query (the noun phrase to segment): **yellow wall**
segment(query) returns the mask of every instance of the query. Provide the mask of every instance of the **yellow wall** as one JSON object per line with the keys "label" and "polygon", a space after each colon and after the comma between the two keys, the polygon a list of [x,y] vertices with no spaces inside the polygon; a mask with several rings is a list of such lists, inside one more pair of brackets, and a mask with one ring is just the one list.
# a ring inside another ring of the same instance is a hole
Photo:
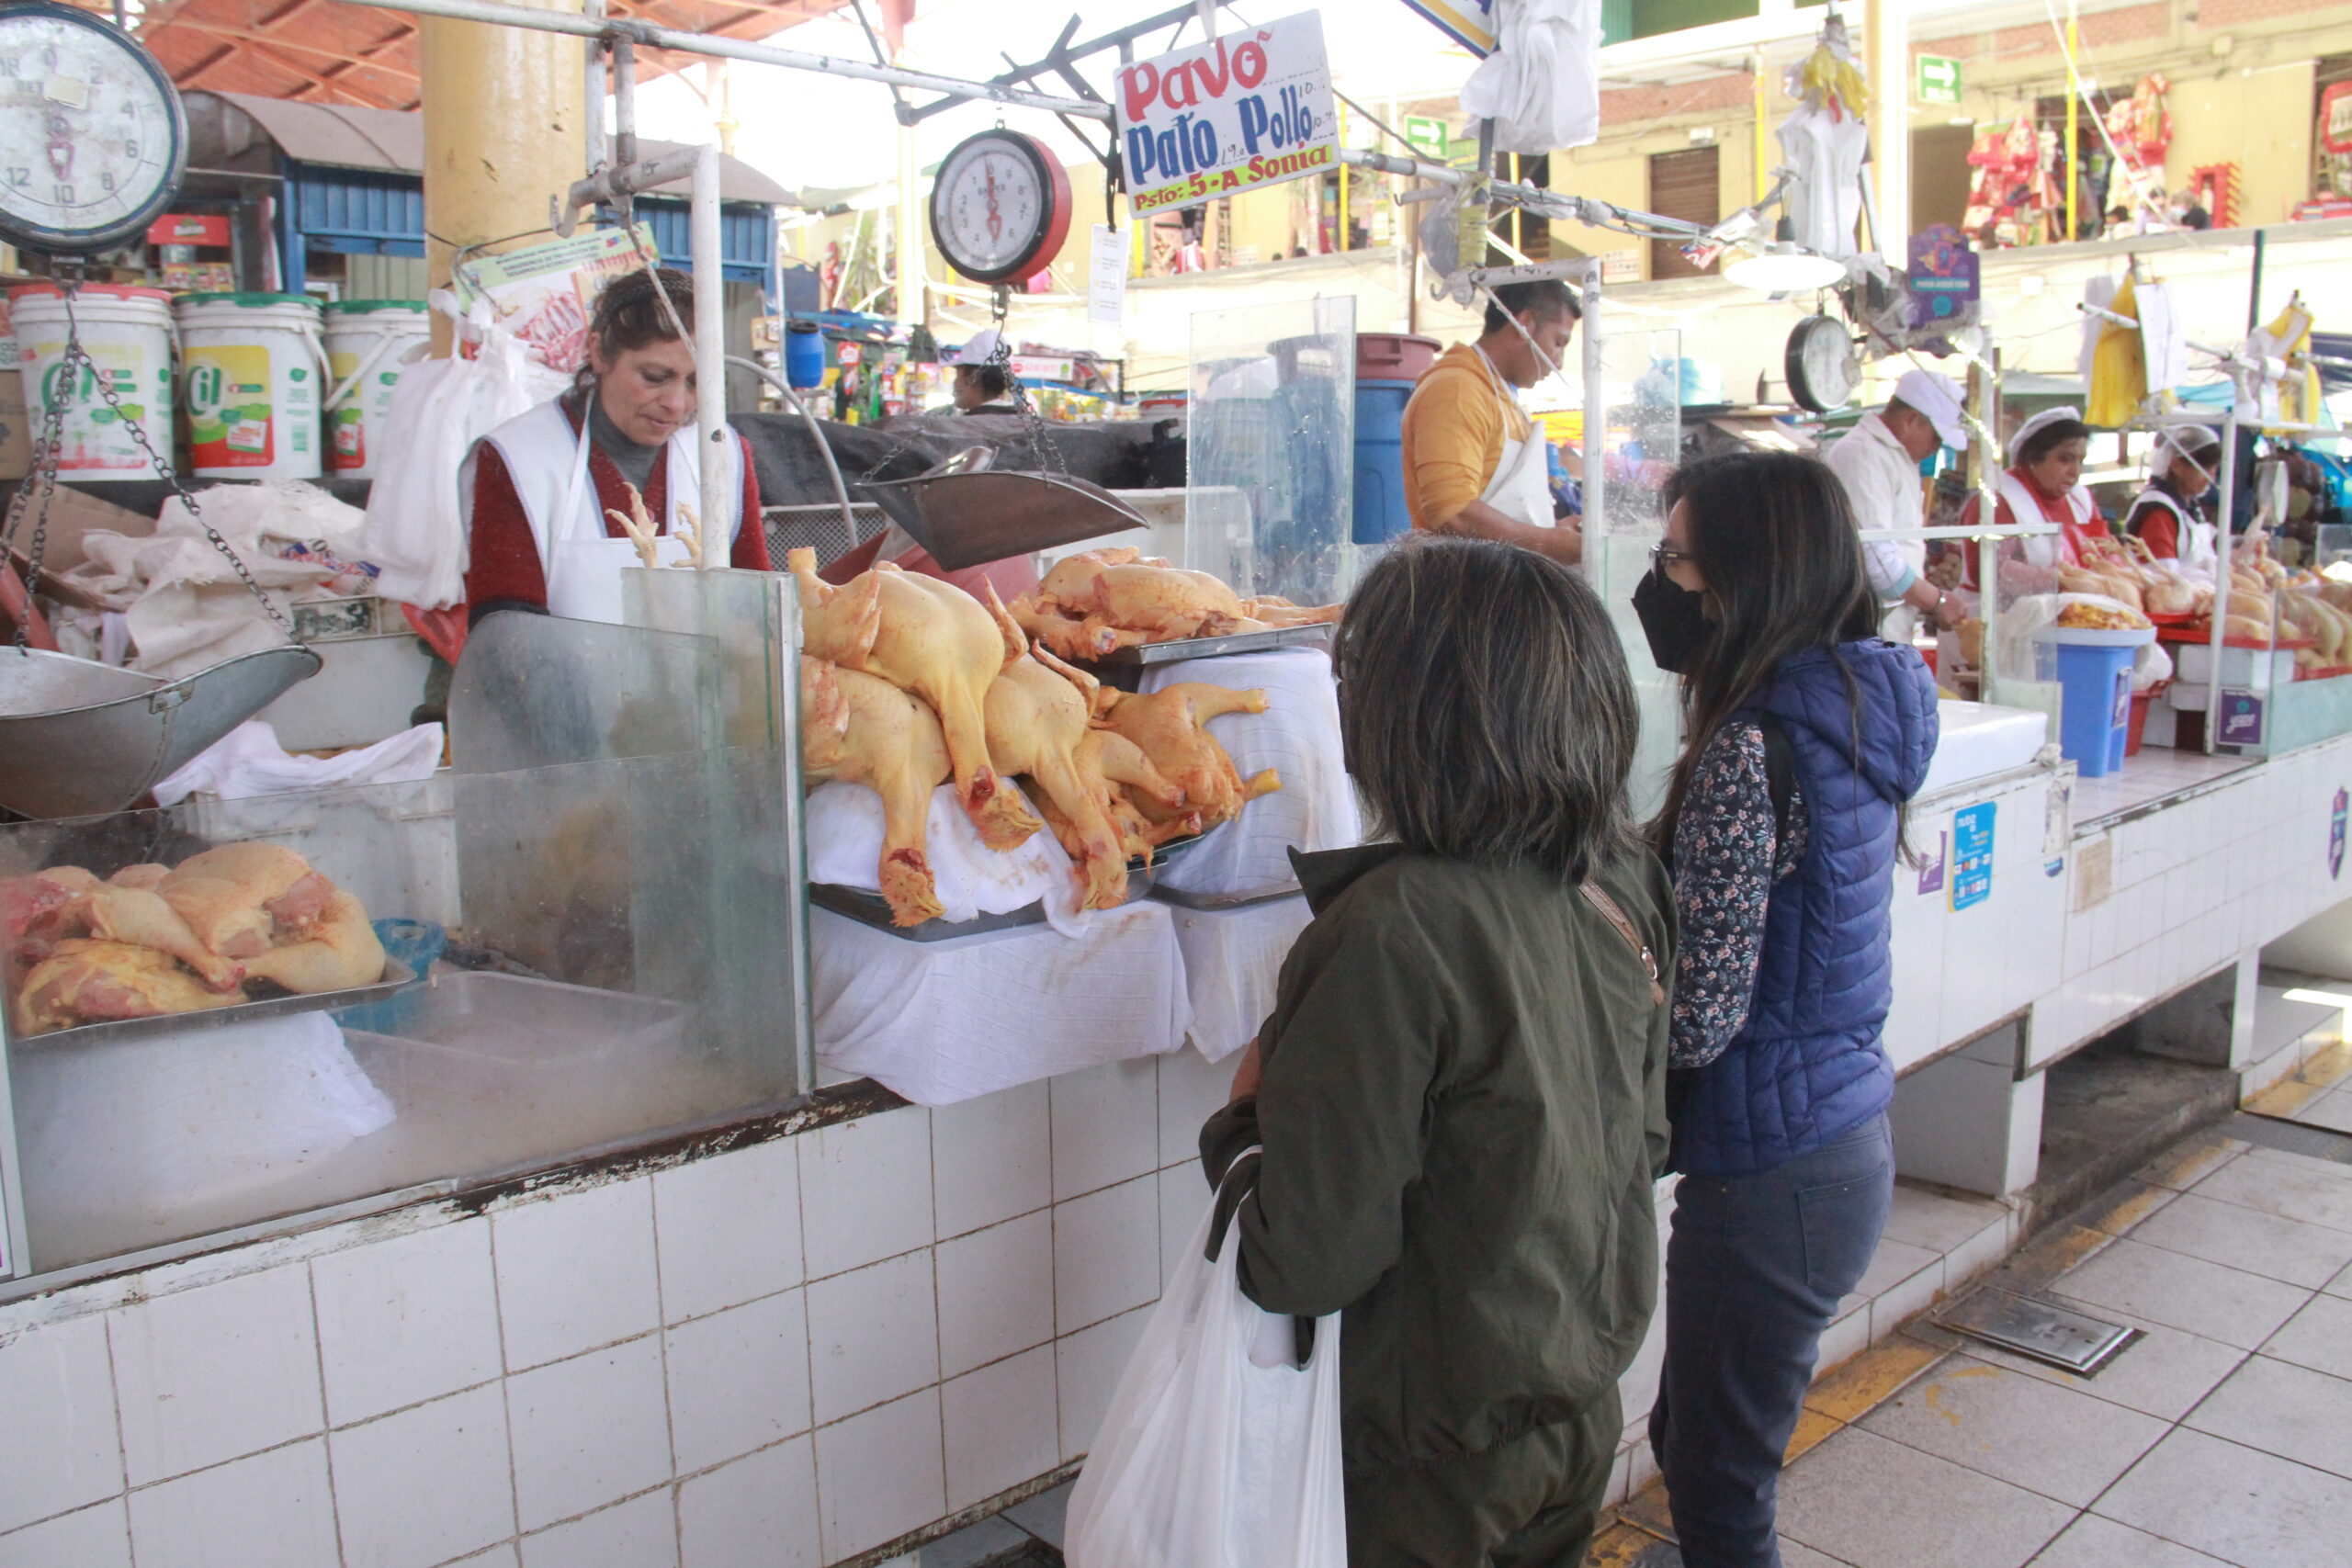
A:
{"label": "yellow wall", "polygon": [[2309,59],[2198,81],[2175,81],[2167,98],[2176,133],[2166,157],[2167,189],[2183,190],[2195,166],[2234,158],[2242,166],[2237,220],[2242,225],[2285,221],[2295,204],[2311,197],[2314,71]]}

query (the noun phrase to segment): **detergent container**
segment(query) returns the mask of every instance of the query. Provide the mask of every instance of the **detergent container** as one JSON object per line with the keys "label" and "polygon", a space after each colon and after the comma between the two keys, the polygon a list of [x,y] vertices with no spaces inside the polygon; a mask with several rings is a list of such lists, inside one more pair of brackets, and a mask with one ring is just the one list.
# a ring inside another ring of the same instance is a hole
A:
{"label": "detergent container", "polygon": [[201,478],[265,480],[316,479],[322,474],[321,427],[324,363],[318,303],[306,296],[267,293],[184,295],[175,305],[183,354],[183,394],[194,475]]}
{"label": "detergent container", "polygon": [[377,474],[376,460],[395,387],[404,364],[423,354],[429,341],[429,321],[424,302],[398,300],[358,300],[330,303],[325,307],[323,331],[329,384],[325,402],[327,465],[335,478],[371,479]]}
{"label": "detergent container", "polygon": [[[53,405],[64,406],[58,471],[70,483],[160,478],[134,434],[134,424],[164,460],[171,460],[172,318],[166,292],[150,288],[85,284],[74,296],[72,319],[81,344],[95,365],[69,377],[63,363],[69,326],[65,299],[56,286],[40,285],[11,289],[9,319],[18,353],[29,427],[37,438]],[[99,377],[105,377],[120,406],[119,414],[99,396]]]}

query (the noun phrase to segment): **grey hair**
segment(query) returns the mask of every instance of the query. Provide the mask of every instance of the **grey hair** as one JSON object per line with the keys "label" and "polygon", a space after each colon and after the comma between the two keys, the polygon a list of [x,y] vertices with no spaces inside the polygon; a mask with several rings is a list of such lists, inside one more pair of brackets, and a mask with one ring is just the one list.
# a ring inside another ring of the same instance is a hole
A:
{"label": "grey hair", "polygon": [[1347,765],[1372,811],[1376,830],[1417,852],[1490,864],[1528,866],[1572,885],[1637,846],[1626,787],[1639,727],[1634,693],[1619,639],[1595,593],[1573,570],[1532,551],[1494,541],[1412,536],[1380,559],[1349,599],[1334,648]]}

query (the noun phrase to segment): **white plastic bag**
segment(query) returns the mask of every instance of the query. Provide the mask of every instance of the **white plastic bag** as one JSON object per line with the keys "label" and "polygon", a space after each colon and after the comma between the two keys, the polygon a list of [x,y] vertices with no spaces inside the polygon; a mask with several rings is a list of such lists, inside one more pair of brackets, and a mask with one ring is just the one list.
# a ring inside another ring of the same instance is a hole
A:
{"label": "white plastic bag", "polygon": [[1474,118],[1494,118],[1496,150],[1536,155],[1596,141],[1600,127],[1598,54],[1601,42],[1600,0],[1500,0],[1496,51],[1477,66],[1461,89],[1460,107]]}
{"label": "white plastic bag", "polygon": [[[492,429],[564,391],[570,379],[536,360],[527,344],[494,322],[488,301],[478,301],[463,321],[463,335],[481,345],[475,357],[423,359],[402,367],[386,418],[384,450],[399,454],[399,460],[383,465],[369,494],[361,554],[379,568],[379,594],[426,609],[446,607],[463,599],[468,547],[458,491],[458,470],[474,443]],[[435,290],[435,306],[454,316],[454,303],[445,292]]]}
{"label": "white plastic bag", "polygon": [[1312,1354],[1303,1369],[1291,1364],[1291,1320],[1261,1310],[1241,1294],[1238,1280],[1238,1238],[1229,1228],[1216,1260],[1205,1258],[1217,1218],[1213,1200],[1122,1376],[1070,1501],[1066,1553],[1070,1568],[1346,1568],[1347,1551],[1340,1427],[1340,1314],[1317,1319]]}

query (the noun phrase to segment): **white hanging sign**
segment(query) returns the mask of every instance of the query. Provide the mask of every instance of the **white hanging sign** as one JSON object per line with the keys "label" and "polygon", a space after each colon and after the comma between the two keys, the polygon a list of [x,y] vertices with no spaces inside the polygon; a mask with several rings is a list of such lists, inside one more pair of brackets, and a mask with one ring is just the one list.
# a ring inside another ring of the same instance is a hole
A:
{"label": "white hanging sign", "polygon": [[1106,225],[1092,225],[1088,292],[1088,321],[1115,326],[1123,321],[1125,286],[1128,268],[1129,243],[1125,234]]}
{"label": "white hanging sign", "polygon": [[1185,208],[1240,191],[1337,169],[1337,119],[1318,12],[1309,11],[1123,67],[1117,73],[1115,99],[1131,210],[1140,215]]}

